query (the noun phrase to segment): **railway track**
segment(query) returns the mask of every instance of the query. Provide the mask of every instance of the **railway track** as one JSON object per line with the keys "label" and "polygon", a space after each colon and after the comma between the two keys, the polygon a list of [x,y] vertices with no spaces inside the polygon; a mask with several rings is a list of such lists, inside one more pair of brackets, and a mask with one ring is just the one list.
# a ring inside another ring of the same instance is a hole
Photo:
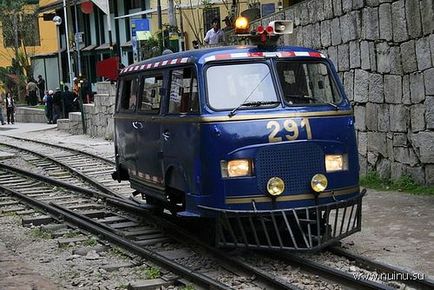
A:
{"label": "railway track", "polygon": [[[68,173],[78,171],[77,167],[82,168],[80,163],[74,162],[70,163],[56,160],[70,157],[72,153],[79,156],[79,152],[60,146],[55,146],[42,142],[24,141],[30,143],[26,146],[1,142],[3,145],[26,154],[23,158],[36,165],[48,167],[53,173],[50,178],[34,175],[30,181],[31,174],[23,170],[2,165],[4,171],[0,173],[0,188],[13,183],[12,187],[2,189],[10,194],[17,196],[36,207],[41,208],[95,234],[103,236],[107,239],[137,254],[152,260],[159,256],[146,251],[143,247],[152,246],[159,242],[181,240],[199,244],[204,250],[231,267],[239,267],[240,271],[252,275],[264,281],[259,285],[269,285],[277,289],[298,289],[298,285],[292,284],[281,277],[275,277],[266,270],[255,266],[239,257],[229,255],[224,251],[217,250],[191,236],[191,234],[179,228],[179,226],[149,214],[150,207],[143,204],[138,204],[112,191],[104,191],[97,187],[74,181],[76,175],[81,178],[94,171],[81,170],[81,174],[76,174],[66,177],[65,173],[58,172],[49,161],[67,169]],[[396,284],[391,286],[384,282],[365,279],[361,276],[357,280],[353,274],[316,262],[312,259],[292,254],[272,253],[266,255],[289,264],[293,264],[299,267],[335,283],[354,289],[395,289]],[[369,270],[387,273],[394,273],[398,277],[408,277],[410,272],[346,252],[338,248],[334,248],[329,251],[335,254],[344,257]],[[94,203],[88,203],[88,198],[76,198],[76,193],[72,196],[67,194],[53,196],[53,185],[84,194],[100,200]],[[411,280],[397,279],[402,285],[407,284],[418,289],[434,289],[434,282],[427,278],[423,280]],[[156,262],[181,275],[185,275],[171,259]],[[100,159],[96,156],[85,152],[80,159],[84,164],[92,164],[85,159]],[[130,214],[135,213],[136,217],[130,217],[116,213],[116,209],[122,209]],[[35,143],[48,148],[37,150],[28,150],[27,146],[34,146]],[[44,157],[45,151],[51,151],[51,157],[42,161],[34,156]],[[190,279],[203,286],[211,286],[199,278]],[[113,166],[113,162],[103,157],[100,161],[109,166]],[[150,224],[141,225],[141,217],[145,217]],[[33,211],[23,208],[17,211],[25,214]],[[13,172],[21,175],[18,180],[14,178]],[[223,289],[229,285],[221,284],[217,289]],[[37,196],[42,198],[43,204],[38,203]],[[141,227],[145,228],[143,232],[134,230]],[[106,204],[111,205],[111,209],[107,210]],[[37,190],[42,183],[46,186]],[[55,153],[52,147],[60,150]],[[164,228],[165,233],[157,229]],[[37,199],[36,203],[30,199]],[[10,203],[16,204],[12,201],[5,201]],[[97,212],[102,212],[100,217]],[[217,282],[211,279],[211,283]]]}

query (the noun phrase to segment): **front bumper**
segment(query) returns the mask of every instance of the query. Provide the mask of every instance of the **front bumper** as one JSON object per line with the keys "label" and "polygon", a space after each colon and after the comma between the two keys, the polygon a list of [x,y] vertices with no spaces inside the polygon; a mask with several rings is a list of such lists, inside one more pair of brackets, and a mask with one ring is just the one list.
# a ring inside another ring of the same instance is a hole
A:
{"label": "front bumper", "polygon": [[349,199],[321,205],[299,208],[272,210],[234,210],[218,209],[203,206],[199,206],[216,214],[216,245],[223,247],[232,247],[277,250],[288,250],[307,251],[318,250],[361,230],[361,219],[362,199],[366,192],[365,188],[355,196]]}

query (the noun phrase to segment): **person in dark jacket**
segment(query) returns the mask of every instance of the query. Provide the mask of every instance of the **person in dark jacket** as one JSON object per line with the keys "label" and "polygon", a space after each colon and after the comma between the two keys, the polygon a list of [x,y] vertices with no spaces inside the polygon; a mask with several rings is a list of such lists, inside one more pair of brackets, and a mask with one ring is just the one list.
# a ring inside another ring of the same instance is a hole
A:
{"label": "person in dark jacket", "polygon": [[45,104],[46,115],[48,124],[52,124],[53,122],[53,95],[55,93],[51,90],[49,90],[47,94],[44,96],[43,101]]}
{"label": "person in dark jacket", "polygon": [[37,88],[38,87],[39,92],[39,96],[41,103],[43,100],[45,89],[45,81],[40,74],[39,76],[38,74]]}
{"label": "person in dark jacket", "polygon": [[53,96],[53,124],[56,124],[58,119],[61,118],[63,118],[64,114],[64,102],[62,97],[62,93],[59,87],[58,89],[57,87],[56,91]]}
{"label": "person in dark jacket", "polygon": [[74,101],[75,97],[73,93],[69,91],[68,85],[64,87],[64,91],[62,94],[62,98],[64,102],[65,106],[64,118],[69,118],[69,112],[73,112],[74,110]]}

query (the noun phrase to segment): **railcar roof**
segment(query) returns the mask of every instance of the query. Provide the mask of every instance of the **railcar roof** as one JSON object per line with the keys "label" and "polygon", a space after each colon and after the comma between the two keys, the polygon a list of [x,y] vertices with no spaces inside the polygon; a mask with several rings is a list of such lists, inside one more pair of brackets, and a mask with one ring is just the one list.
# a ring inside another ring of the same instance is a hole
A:
{"label": "railcar roof", "polygon": [[132,64],[121,70],[121,74],[149,68],[155,68],[154,64],[172,64],[183,63],[190,59],[198,60],[205,56],[208,58],[218,55],[225,54],[225,55],[245,53],[249,54],[262,53],[284,52],[307,53],[314,53],[319,54],[319,52],[309,48],[294,46],[280,46],[274,47],[260,48],[257,46],[223,46],[217,47],[190,50],[186,51],[167,54],[147,59],[141,62]]}

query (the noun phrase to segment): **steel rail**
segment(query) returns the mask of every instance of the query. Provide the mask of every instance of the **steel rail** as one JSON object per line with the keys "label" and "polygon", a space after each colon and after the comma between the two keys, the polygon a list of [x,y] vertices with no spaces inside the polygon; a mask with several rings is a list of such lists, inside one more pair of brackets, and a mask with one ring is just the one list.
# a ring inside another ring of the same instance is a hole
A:
{"label": "steel rail", "polygon": [[83,215],[67,209],[51,202],[48,204],[27,196],[19,192],[0,185],[0,189],[5,193],[13,196],[33,206],[49,213],[58,219],[61,219],[71,224],[75,225],[95,234],[100,235],[117,244],[122,246],[135,253],[152,261],[157,264],[162,266],[179,275],[182,275],[203,286],[214,289],[230,290],[231,288],[198,272],[186,267],[159,254],[150,250],[141,247],[131,242],[124,238],[120,237],[112,232],[104,226]]}
{"label": "steel rail", "polygon": [[23,141],[32,142],[47,146],[49,146],[61,149],[66,151],[70,151],[88,156],[109,163],[109,164],[114,166],[115,162],[107,158],[101,156],[95,155],[91,153],[68,147],[56,144],[52,144],[42,141],[25,138],[14,136],[4,135],[7,137],[18,140]]}
{"label": "steel rail", "polygon": [[48,160],[52,162],[65,168],[72,173],[78,176],[92,185],[103,192],[104,193],[114,196],[118,198],[122,198],[122,196],[121,196],[99,182],[92,178],[82,173],[74,168],[59,160],[55,158],[43,155],[43,154],[24,148],[14,145],[8,144],[4,142],[0,142],[0,145],[2,145],[10,147],[19,150],[25,151],[31,154],[33,154],[39,156],[40,158]]}
{"label": "steel rail", "polygon": [[8,171],[17,173],[21,175],[46,182],[46,183],[64,188],[90,196],[103,199],[107,202],[115,205],[125,210],[129,211],[133,211],[142,213],[154,207],[144,204],[139,204],[133,201],[126,199],[112,196],[108,194],[95,191],[91,189],[84,188],[55,179],[42,175],[41,175],[15,167],[1,163],[0,162],[0,167]]}
{"label": "steel rail", "polygon": [[[397,279],[394,281],[399,281],[403,283],[418,287],[421,289],[434,289],[434,280],[429,278],[425,274],[423,279],[415,279],[414,275],[418,273],[415,271],[411,272],[411,271],[398,267],[381,262],[375,261],[371,259],[352,253],[341,248],[334,247],[326,249],[336,255],[352,260],[357,264],[365,267],[372,270],[381,271],[387,273],[398,273],[401,275],[396,275]],[[410,279],[402,279],[407,276]]]}
{"label": "steel rail", "polygon": [[369,289],[392,290],[396,288],[389,286],[376,282],[361,278],[362,279],[357,279],[351,274],[319,263],[287,252],[277,253],[270,253],[278,259],[283,259],[290,263],[294,263],[311,270],[315,273],[321,275],[325,276],[340,283],[346,283],[350,285],[354,285],[357,289]]}

